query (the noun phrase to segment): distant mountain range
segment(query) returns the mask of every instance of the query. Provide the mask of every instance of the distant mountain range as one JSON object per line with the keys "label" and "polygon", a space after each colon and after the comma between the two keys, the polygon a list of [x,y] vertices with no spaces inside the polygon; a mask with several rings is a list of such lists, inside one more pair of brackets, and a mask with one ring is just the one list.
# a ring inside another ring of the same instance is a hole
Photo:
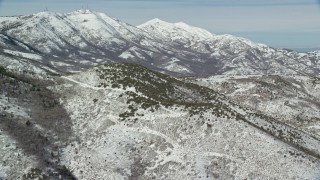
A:
{"label": "distant mountain range", "polygon": [[305,53],[314,51],[318,51],[320,48],[315,48],[301,47],[292,47],[294,48],[289,48],[298,52]]}
{"label": "distant mountain range", "polygon": [[2,56],[17,56],[28,58],[43,59],[39,62],[60,71],[75,71],[101,64],[119,62],[128,62],[137,63],[158,71],[180,76],[202,76],[228,74],[238,75],[245,74],[278,74],[320,75],[320,55],[319,51],[300,53],[290,50],[273,48],[263,44],[258,44],[246,39],[229,35],[215,35],[203,29],[191,26],[184,23],[169,23],[158,19],[154,19],[136,27],[125,23],[101,13],[88,10],[80,10],[65,14],[44,12],[26,16],[0,17],[0,52]]}

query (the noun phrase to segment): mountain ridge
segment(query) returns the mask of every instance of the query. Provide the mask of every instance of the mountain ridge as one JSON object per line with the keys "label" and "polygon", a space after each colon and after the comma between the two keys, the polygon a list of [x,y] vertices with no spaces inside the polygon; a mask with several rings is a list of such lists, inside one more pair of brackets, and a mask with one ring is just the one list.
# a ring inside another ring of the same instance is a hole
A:
{"label": "mountain ridge", "polygon": [[[0,49],[19,50],[23,49],[28,52],[45,55],[46,59],[42,64],[50,64],[57,69],[61,69],[61,73],[69,71],[79,71],[99,64],[125,62],[137,63],[158,71],[178,76],[205,76],[227,74],[233,75],[250,74],[297,74],[319,76],[320,72],[320,57],[316,52],[302,53],[269,47],[263,44],[255,43],[247,39],[230,35],[215,35],[203,29],[191,26],[184,23],[170,23],[155,19],[138,26],[133,26],[98,12],[87,10],[80,10],[67,13],[42,12],[27,16],[21,16],[8,18],[0,16],[0,36],[14,39],[21,44],[16,46],[0,37]],[[33,51],[25,48],[22,44],[32,47]]]}

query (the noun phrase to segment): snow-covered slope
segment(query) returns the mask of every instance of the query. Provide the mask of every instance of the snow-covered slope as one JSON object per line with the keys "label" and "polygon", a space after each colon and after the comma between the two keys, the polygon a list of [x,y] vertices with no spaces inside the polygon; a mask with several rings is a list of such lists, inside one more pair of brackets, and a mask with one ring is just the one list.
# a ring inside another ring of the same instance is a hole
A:
{"label": "snow-covered slope", "polygon": [[6,156],[1,157],[0,178],[11,179],[49,177],[56,179],[60,177],[67,179],[153,179],[231,179],[235,178],[270,179],[317,179],[319,170],[320,144],[317,138],[268,116],[238,105],[222,95],[208,88],[178,80],[170,76],[149,70],[141,66],[132,64],[115,64],[96,67],[87,71],[66,76],[54,76],[43,80],[27,78],[8,71],[4,68],[0,68],[1,93],[0,100],[1,131],[0,136],[1,143],[0,153]]}
{"label": "snow-covered slope", "polygon": [[144,30],[148,32],[153,36],[155,36],[159,38],[159,40],[163,40],[163,37],[165,37],[167,41],[173,41],[183,43],[190,43],[190,42],[194,43],[198,41],[203,41],[212,39],[214,35],[207,31],[203,29],[195,27],[190,26],[182,22],[176,23],[168,23],[157,18],[149,21],[141,25],[137,26],[139,28]]}
{"label": "snow-covered slope", "polygon": [[315,77],[295,76],[215,76],[207,78],[193,80],[192,82],[211,88],[231,98],[244,106],[245,106],[255,109],[275,118],[292,126],[298,127],[304,131],[320,138],[320,79]]}
{"label": "snow-covered slope", "polygon": [[59,13],[43,12],[27,16],[9,17],[0,17],[0,49],[37,53],[42,56],[46,56],[42,62],[47,63],[63,71],[77,71],[100,64],[119,62],[134,62],[156,70],[175,75],[184,76],[188,75],[199,76],[223,74],[287,74],[305,74],[318,76],[320,71],[320,65],[319,52],[302,53],[281,49],[275,49],[262,44],[255,43],[246,39],[229,35],[215,35],[201,28],[193,27],[181,22],[177,23],[169,23],[158,19],[154,19],[136,27],[125,23],[101,13],[88,10],[80,10],[63,14]]}
{"label": "snow-covered slope", "polygon": [[2,23],[2,29],[6,34],[17,38],[24,41],[25,43],[33,45],[34,47],[44,53],[56,52],[62,52],[76,48],[91,50],[95,46],[106,49],[111,50],[112,43],[120,46],[125,43],[125,40],[138,38],[138,34],[133,26],[127,25],[109,17],[104,14],[86,10],[80,10],[64,14],[47,12],[43,12],[27,16],[22,16],[17,19],[4,21]]}
{"label": "snow-covered slope", "polygon": [[[295,177],[302,178],[316,178],[317,167],[308,156],[277,140],[248,124],[231,117],[229,118],[223,117],[229,114],[228,110],[210,110],[197,103],[188,107],[179,103],[172,97],[171,101],[174,105],[167,104],[168,101],[157,101],[161,97],[151,96],[146,96],[149,90],[151,93],[158,88],[170,88],[171,84],[176,88],[176,92],[188,92],[177,101],[188,101],[188,96],[200,97],[191,91],[194,87],[186,85],[172,83],[173,79],[135,67],[127,66],[108,66],[64,78],[73,86],[61,87],[60,91],[68,91],[72,97],[63,100],[70,112],[75,112],[71,115],[75,125],[75,132],[80,135],[79,143],[75,142],[73,146],[69,146],[63,155],[63,161],[67,167],[75,169],[74,174],[81,179],[90,179],[94,173],[95,178],[114,179],[134,178],[139,179],[202,179],[263,178],[273,178],[290,179]],[[142,82],[140,75],[131,77],[125,75],[137,70],[142,73]],[[140,83],[146,83],[143,88]],[[212,104],[219,103],[218,99]]]}

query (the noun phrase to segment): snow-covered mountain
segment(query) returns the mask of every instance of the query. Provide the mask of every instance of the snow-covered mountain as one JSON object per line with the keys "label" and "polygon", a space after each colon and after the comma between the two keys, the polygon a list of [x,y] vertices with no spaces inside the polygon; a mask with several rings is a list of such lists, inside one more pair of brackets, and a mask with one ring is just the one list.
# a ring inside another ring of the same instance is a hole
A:
{"label": "snow-covered mountain", "polygon": [[281,49],[277,49],[242,38],[229,35],[215,35],[201,28],[193,27],[181,22],[177,23],[169,23],[158,19],[154,19],[136,27],[125,23],[101,13],[88,10],[80,10],[63,14],[59,13],[43,12],[27,16],[7,17],[0,17],[0,54],[8,54],[6,50],[34,53],[45,57],[41,63],[50,65],[64,71],[79,70],[100,64],[116,62],[131,62],[140,64],[153,69],[175,75],[190,76],[201,76],[223,74],[298,74],[319,75],[320,63],[319,52],[302,53]]}
{"label": "snow-covered mountain", "polygon": [[[229,35],[215,35],[203,29],[190,26],[184,23],[169,23],[158,19],[154,19],[136,27],[125,23],[101,13],[88,10],[80,10],[69,13],[57,13],[43,12],[27,16],[7,17],[0,17],[0,179],[205,179],[320,179],[320,111],[319,93],[320,51],[301,53],[284,49],[277,49],[242,38]],[[178,78],[170,75],[183,76]]]}
{"label": "snow-covered mountain", "polygon": [[166,37],[165,41],[181,42],[182,43],[186,44],[191,43],[195,43],[199,41],[203,41],[212,39],[214,35],[207,31],[203,29],[195,27],[190,26],[182,22],[176,23],[168,23],[157,18],[149,21],[143,24],[138,26],[138,28],[142,29],[150,33],[154,36],[160,38],[157,40],[165,40],[162,38]]}

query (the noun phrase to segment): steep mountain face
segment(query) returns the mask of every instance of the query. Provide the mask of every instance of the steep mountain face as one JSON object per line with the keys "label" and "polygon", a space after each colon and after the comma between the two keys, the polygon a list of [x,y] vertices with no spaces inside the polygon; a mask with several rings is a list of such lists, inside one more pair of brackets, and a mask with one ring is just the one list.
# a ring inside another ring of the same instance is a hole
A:
{"label": "steep mountain face", "polygon": [[258,44],[245,39],[229,35],[214,35],[205,30],[190,26],[184,23],[170,23],[155,19],[136,27],[130,25],[109,17],[105,14],[86,10],[81,10],[63,14],[43,12],[28,16],[0,17],[0,54],[13,54],[7,50],[34,53],[44,57],[42,63],[46,63],[63,71],[80,70],[100,64],[119,62],[134,62],[156,70],[175,75],[186,76],[201,76],[223,74],[286,74],[319,75],[320,63],[319,52],[302,53],[281,49],[274,49],[262,44]]}
{"label": "steep mountain face", "polygon": [[115,44],[121,48],[127,41],[137,39],[139,34],[135,29],[138,29],[131,26],[113,19],[103,14],[89,11],[75,11],[75,12],[64,14],[58,14],[46,12],[39,13],[28,16],[23,16],[13,20],[3,21],[2,23],[3,27],[2,31],[13,37],[23,40],[28,44],[32,44],[40,51],[44,53],[69,51],[73,49],[80,49],[82,48],[88,51],[93,50],[93,46],[110,50],[110,45]]}

